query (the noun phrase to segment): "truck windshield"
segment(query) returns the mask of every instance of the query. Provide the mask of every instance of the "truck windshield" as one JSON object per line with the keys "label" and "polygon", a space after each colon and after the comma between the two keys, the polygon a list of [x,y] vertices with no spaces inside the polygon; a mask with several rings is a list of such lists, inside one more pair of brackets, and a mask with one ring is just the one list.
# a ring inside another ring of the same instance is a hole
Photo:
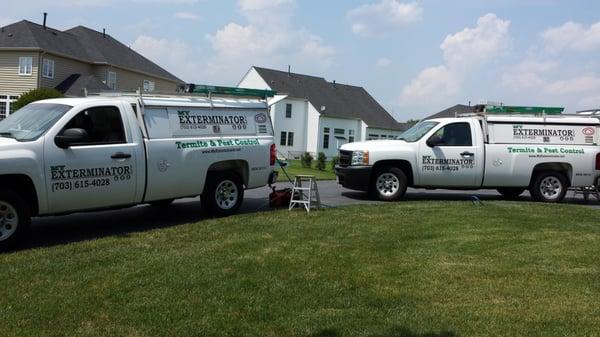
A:
{"label": "truck windshield", "polygon": [[420,139],[429,131],[436,125],[438,124],[438,122],[430,121],[424,121],[418,123],[408,130],[403,133],[396,139],[404,140],[407,142],[414,142]]}
{"label": "truck windshield", "polygon": [[47,131],[52,126],[68,111],[73,107],[71,106],[62,104],[48,103],[34,103],[25,106],[12,114],[0,122],[0,137],[6,137],[13,138],[19,141],[28,141],[35,140]]}

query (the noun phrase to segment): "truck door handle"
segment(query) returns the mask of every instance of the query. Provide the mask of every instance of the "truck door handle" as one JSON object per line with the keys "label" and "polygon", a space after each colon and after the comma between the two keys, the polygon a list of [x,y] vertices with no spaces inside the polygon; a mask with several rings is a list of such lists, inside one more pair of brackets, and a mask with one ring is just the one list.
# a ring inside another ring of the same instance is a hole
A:
{"label": "truck door handle", "polygon": [[124,159],[131,158],[131,154],[129,154],[121,152],[118,152],[111,155],[112,160],[113,159]]}
{"label": "truck door handle", "polygon": [[474,153],[466,151],[460,154],[462,156],[474,156]]}

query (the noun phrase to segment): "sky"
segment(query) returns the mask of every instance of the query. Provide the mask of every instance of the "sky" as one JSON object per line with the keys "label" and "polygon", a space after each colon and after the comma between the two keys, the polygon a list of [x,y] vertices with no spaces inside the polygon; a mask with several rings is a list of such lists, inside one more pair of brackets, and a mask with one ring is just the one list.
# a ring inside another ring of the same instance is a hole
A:
{"label": "sky", "polygon": [[41,23],[43,11],[48,12],[48,25],[61,30],[82,25],[101,31],[104,27],[110,35],[144,55],[183,80],[190,83],[235,86],[252,65],[288,71],[288,64],[294,72],[324,77],[329,81],[362,86],[399,121],[421,118],[456,104],[475,104],[487,100],[513,105],[565,106],[568,112],[600,106],[600,1],[516,0],[420,0],[158,0],[32,0],[21,2],[10,0],[0,13],[0,26],[24,19]]}

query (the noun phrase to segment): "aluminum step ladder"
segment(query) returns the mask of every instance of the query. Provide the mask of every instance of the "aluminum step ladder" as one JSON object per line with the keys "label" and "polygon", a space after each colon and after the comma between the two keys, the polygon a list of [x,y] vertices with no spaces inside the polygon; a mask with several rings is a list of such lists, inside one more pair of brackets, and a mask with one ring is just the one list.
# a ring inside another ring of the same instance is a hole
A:
{"label": "aluminum step ladder", "polygon": [[297,205],[302,205],[305,209],[309,213],[313,205],[316,206],[316,210],[320,210],[321,206],[320,198],[317,185],[315,176],[305,175],[296,175],[294,179],[294,185],[292,191],[292,196],[290,200],[289,211]]}

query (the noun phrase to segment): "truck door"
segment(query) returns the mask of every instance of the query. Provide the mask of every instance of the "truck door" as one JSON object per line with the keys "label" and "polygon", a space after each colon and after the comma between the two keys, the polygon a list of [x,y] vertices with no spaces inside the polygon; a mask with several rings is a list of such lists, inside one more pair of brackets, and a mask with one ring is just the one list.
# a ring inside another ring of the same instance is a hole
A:
{"label": "truck door", "polygon": [[419,146],[419,155],[418,159],[420,176],[419,185],[424,186],[449,187],[477,187],[481,185],[483,170],[483,143],[478,139],[483,137],[479,128],[474,122],[462,121],[449,123],[442,126],[426,139],[422,140]]}
{"label": "truck door", "polygon": [[[50,209],[53,213],[126,205],[134,202],[136,191],[136,149],[138,145],[127,139],[127,133],[124,127],[122,110],[116,105],[107,105],[84,108],[67,121],[60,130],[48,135],[45,143],[46,181],[46,186]],[[59,147],[56,143],[56,136],[64,134],[66,129],[81,129],[85,131],[87,138],[66,148]]]}

